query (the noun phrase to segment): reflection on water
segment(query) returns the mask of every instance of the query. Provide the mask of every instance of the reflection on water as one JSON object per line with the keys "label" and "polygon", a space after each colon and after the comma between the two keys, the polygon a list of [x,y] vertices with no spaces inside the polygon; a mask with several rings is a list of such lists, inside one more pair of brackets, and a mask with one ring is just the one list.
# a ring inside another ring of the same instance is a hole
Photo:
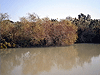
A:
{"label": "reflection on water", "polygon": [[100,44],[75,44],[75,45],[64,47],[58,47],[40,48],[21,48],[11,49],[7,49],[3,51],[0,50],[1,70],[1,75],[100,75],[100,71],[99,73],[100,67]]}

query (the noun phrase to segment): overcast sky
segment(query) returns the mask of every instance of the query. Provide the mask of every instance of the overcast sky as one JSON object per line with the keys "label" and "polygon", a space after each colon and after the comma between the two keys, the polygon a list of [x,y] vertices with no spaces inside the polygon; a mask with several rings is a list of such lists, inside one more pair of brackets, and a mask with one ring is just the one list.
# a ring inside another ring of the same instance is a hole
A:
{"label": "overcast sky", "polygon": [[20,17],[27,16],[27,13],[36,13],[40,18],[47,17],[57,19],[55,18],[62,19],[63,19],[67,17],[68,16],[70,16],[74,18],[76,17],[77,19],[77,15],[81,13],[86,14],[84,15],[90,14],[92,19],[100,19],[100,0],[0,0],[0,13],[8,13],[10,16],[11,20],[16,21],[18,21]]}

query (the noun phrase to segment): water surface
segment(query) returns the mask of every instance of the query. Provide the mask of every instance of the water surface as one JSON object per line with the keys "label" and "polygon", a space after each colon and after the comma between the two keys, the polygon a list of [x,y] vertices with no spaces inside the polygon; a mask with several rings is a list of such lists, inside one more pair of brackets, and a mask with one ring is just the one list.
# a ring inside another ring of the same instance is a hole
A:
{"label": "water surface", "polygon": [[0,49],[0,75],[100,75],[100,44],[75,44],[71,46],[61,47],[54,47],[36,48],[26,48],[6,49],[2,51]]}

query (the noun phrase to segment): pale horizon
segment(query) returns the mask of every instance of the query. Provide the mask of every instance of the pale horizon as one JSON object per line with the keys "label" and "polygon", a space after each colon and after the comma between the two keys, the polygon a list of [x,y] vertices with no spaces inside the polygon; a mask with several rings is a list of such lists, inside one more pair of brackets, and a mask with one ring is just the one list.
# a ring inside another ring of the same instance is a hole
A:
{"label": "pale horizon", "polygon": [[81,13],[86,14],[84,15],[90,14],[92,19],[100,19],[100,7],[99,2],[100,4],[100,0],[80,0],[82,1],[78,0],[49,0],[51,1],[45,0],[20,0],[22,1],[18,0],[2,0],[2,1],[0,0],[0,13],[8,13],[8,16],[9,14],[11,20],[15,21],[19,21],[21,17],[24,17],[22,16],[26,17],[27,15],[27,13],[36,13],[40,18],[49,17],[51,20],[51,18],[55,19],[59,18],[57,19],[64,19],[69,16],[71,16],[72,18],[76,18],[74,17],[78,18],[78,15]]}

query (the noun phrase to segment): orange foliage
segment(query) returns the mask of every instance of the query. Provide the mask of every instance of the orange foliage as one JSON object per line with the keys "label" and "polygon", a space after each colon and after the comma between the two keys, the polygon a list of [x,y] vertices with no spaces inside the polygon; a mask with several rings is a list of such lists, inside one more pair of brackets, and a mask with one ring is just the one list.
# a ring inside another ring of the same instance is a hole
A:
{"label": "orange foliage", "polygon": [[31,16],[34,17],[30,19],[32,20],[27,20],[27,19],[23,17],[22,19],[21,17],[21,22],[14,23],[14,24],[7,21],[7,22],[5,21],[1,22],[1,29],[2,35],[8,35],[10,33],[12,36],[12,38],[11,38],[14,43],[18,44],[22,47],[37,46],[53,46],[68,45],[74,44],[75,41],[76,43],[77,37],[77,27],[70,22],[71,21],[63,20],[59,22],[57,21],[53,22],[48,18],[38,19],[40,18],[36,19],[37,18],[31,15],[30,18]]}

